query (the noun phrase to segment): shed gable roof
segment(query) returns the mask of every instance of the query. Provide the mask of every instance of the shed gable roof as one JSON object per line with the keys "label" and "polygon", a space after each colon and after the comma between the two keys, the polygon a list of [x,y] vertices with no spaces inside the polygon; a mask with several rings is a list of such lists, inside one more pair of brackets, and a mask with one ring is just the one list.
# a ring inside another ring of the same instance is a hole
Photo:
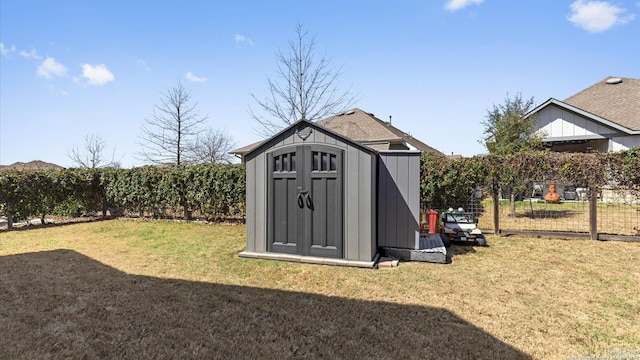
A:
{"label": "shed gable roof", "polygon": [[[249,157],[253,154],[258,153],[269,147],[273,144],[281,140],[281,138],[289,136],[292,131],[297,131],[302,129],[308,127],[317,131],[321,131],[330,135],[340,140],[364,151],[368,153],[374,153],[376,150],[357,142],[331,130],[314,123],[307,120],[299,120],[299,121],[289,126],[270,138],[260,142],[255,143],[233,151],[232,153],[241,154],[245,157]],[[247,149],[243,152],[240,152],[241,149]]]}

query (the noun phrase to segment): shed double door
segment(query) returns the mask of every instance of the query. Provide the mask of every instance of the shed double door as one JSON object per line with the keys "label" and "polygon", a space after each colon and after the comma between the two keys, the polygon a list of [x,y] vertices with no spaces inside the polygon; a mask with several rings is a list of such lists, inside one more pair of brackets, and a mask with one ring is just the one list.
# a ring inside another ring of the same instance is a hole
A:
{"label": "shed double door", "polygon": [[275,150],[268,155],[268,252],[335,258],[343,258],[343,184],[342,173],[343,151],[337,148],[321,145],[298,145]]}

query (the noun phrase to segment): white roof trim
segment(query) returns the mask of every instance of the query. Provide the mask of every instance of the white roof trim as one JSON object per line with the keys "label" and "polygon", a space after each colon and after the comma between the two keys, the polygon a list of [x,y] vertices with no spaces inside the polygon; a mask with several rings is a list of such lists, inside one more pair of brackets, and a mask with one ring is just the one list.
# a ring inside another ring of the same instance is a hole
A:
{"label": "white roof trim", "polygon": [[571,141],[592,140],[596,140],[609,139],[606,137],[601,135],[593,134],[592,135],[576,136],[554,137],[547,137],[541,140],[544,142],[556,142]]}

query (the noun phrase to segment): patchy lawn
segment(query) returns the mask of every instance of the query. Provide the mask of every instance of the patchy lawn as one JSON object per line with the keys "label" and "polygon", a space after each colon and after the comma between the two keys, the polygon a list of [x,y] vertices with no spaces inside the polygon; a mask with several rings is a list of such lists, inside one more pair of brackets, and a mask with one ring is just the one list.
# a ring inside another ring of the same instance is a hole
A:
{"label": "patchy lawn", "polygon": [[398,268],[386,270],[356,269],[237,258],[236,254],[244,248],[245,227],[145,221],[113,220],[0,233],[0,358],[305,358],[486,358],[499,359],[538,358],[565,359],[569,356],[604,356],[616,350],[640,350],[640,243],[551,240],[519,237],[498,238],[488,237],[490,248],[455,247],[451,265],[403,262]]}

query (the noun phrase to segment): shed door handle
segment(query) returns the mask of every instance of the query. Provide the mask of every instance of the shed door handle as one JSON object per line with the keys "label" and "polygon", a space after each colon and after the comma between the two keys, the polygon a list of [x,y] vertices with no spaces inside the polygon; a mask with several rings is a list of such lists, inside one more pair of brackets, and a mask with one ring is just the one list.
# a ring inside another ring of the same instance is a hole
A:
{"label": "shed door handle", "polygon": [[310,195],[309,194],[305,194],[306,200],[306,204],[309,209],[314,210],[314,207],[313,202]]}
{"label": "shed door handle", "polygon": [[297,201],[298,205],[300,208],[304,208],[305,204],[305,200],[308,199],[308,191],[304,190],[302,191],[300,191],[297,197]]}

